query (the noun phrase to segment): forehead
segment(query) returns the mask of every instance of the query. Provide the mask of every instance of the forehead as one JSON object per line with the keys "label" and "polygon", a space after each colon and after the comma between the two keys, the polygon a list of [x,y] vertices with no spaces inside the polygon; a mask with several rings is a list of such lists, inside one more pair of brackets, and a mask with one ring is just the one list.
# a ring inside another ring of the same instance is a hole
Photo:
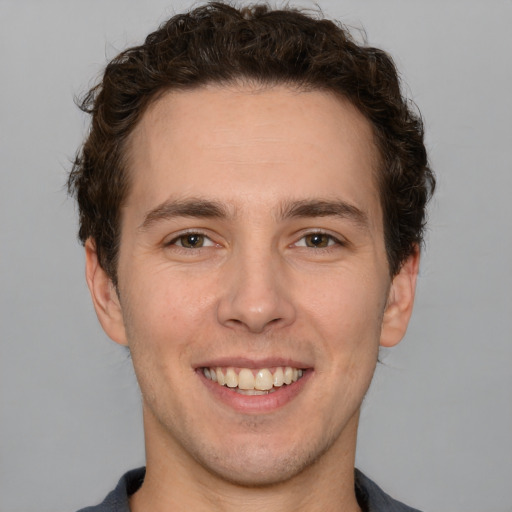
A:
{"label": "forehead", "polygon": [[258,201],[263,208],[288,200],[321,199],[344,200],[380,216],[380,210],[375,175],[378,158],[371,125],[350,102],[333,94],[320,91],[301,92],[282,86],[261,88],[208,86],[188,91],[166,93],[152,103],[131,135],[128,154],[130,181],[130,191],[127,203],[146,210],[173,197],[205,196],[227,204],[234,209],[241,210]]}

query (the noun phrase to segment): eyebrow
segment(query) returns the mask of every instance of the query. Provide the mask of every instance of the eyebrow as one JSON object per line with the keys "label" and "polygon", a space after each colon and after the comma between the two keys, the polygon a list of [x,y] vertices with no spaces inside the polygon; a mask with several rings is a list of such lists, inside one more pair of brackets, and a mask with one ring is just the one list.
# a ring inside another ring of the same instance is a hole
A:
{"label": "eyebrow", "polygon": [[224,218],[228,217],[228,212],[226,206],[219,202],[195,198],[190,198],[182,200],[168,200],[147,212],[141,225],[138,229],[144,231],[157,222],[167,220],[178,217],[208,218]]}
{"label": "eyebrow", "polygon": [[287,203],[281,206],[279,215],[282,219],[295,218],[302,218],[325,217],[331,216],[349,220],[353,222],[360,227],[367,228],[369,224],[368,214],[356,206],[341,200],[301,200]]}
{"label": "eyebrow", "polygon": [[[369,223],[367,214],[356,206],[341,200],[293,200],[282,203],[277,209],[277,217],[280,221],[294,218],[335,217],[346,219],[353,222],[360,227],[367,228]],[[152,225],[160,221],[170,220],[177,217],[204,218],[212,218],[223,219],[234,216],[232,211],[228,209],[224,203],[198,198],[188,198],[180,200],[171,199],[164,202],[147,212],[139,228],[142,231],[149,229]]]}

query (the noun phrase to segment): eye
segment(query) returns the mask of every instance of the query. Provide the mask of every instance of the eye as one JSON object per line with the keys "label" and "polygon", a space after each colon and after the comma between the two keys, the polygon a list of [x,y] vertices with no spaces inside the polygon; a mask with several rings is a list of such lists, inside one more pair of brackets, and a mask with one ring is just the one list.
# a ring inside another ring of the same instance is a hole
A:
{"label": "eye", "polygon": [[169,244],[188,249],[194,249],[216,245],[208,237],[200,233],[186,233],[172,240]]}
{"label": "eye", "polygon": [[325,233],[318,232],[316,233],[311,233],[304,236],[295,244],[297,246],[313,248],[325,248],[336,244],[340,244],[339,240],[336,239],[332,236]]}

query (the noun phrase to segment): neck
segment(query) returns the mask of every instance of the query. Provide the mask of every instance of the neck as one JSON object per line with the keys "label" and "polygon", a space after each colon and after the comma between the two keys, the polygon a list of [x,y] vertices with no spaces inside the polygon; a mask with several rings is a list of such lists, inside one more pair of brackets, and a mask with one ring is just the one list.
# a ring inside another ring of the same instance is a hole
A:
{"label": "neck", "polygon": [[175,440],[156,432],[163,428],[145,411],[144,417],[147,461],[146,476],[143,485],[130,499],[131,512],[140,512],[147,510],[162,512],[170,510],[181,512],[192,510],[200,512],[253,512],[264,510],[268,512],[311,512],[330,511],[361,512],[355,495],[354,480],[354,464],[358,417],[359,413],[355,414],[341,434],[325,453],[299,473],[286,481],[255,487],[241,485],[226,480],[195,461]]}

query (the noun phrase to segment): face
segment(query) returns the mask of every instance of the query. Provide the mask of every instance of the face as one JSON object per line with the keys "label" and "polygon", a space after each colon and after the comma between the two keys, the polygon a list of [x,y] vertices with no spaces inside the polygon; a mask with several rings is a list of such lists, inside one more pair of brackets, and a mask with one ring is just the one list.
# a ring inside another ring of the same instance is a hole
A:
{"label": "face", "polygon": [[98,315],[107,333],[116,341],[129,346],[143,397],[148,461],[152,454],[170,453],[186,467],[245,484],[258,485],[286,480],[329,458],[353,455],[358,413],[375,368],[379,344],[392,345],[402,337],[410,314],[418,258],[414,256],[391,282],[384,244],[382,215],[375,180],[377,157],[370,125],[350,103],[323,92],[296,92],[283,87],[261,89],[209,87],[187,92],[170,93],[157,100],[144,115],[130,140],[129,167],[132,187],[122,211],[122,230],[118,272],[119,299],[95,259],[93,244],[88,244],[87,274]]}

